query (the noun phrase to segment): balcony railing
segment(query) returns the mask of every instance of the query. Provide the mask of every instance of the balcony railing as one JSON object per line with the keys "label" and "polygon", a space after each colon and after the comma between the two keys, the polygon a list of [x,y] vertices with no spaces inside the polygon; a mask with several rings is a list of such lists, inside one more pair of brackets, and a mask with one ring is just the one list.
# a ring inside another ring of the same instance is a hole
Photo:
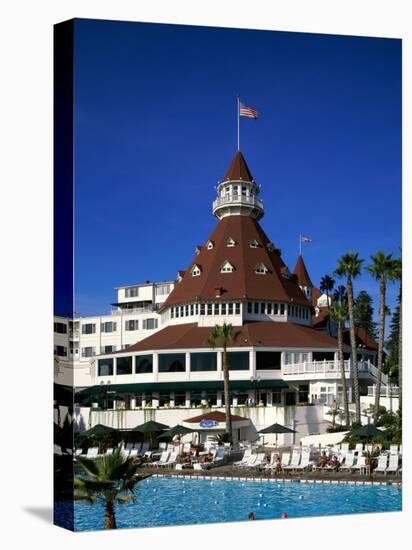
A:
{"label": "balcony railing", "polygon": [[156,312],[158,310],[158,306],[144,306],[146,307],[129,308],[119,309],[121,310],[115,309],[111,310],[111,315],[133,314],[137,314],[150,313]]}
{"label": "balcony railing", "polygon": [[[388,384],[390,385],[385,385],[381,386],[380,397],[399,397],[399,387],[397,386],[392,385]],[[376,385],[373,385],[368,387],[368,396],[371,397],[375,397],[376,393]]]}
{"label": "balcony railing", "polygon": [[[282,376],[296,376],[319,377],[324,376],[328,378],[339,378],[341,374],[339,362],[337,361],[323,361],[319,361],[298,363],[285,365],[282,368]],[[361,375],[368,374],[376,379],[378,373],[377,368],[368,361],[358,361],[358,373]],[[344,366],[346,377],[349,378],[351,370],[350,364],[350,360],[344,361]],[[388,377],[382,373],[381,378],[382,383],[386,385],[388,382]]]}
{"label": "balcony railing", "polygon": [[263,209],[263,202],[254,196],[236,195],[228,196],[216,199],[213,203],[213,210],[221,206],[230,205],[240,205],[244,204],[250,206],[254,206],[258,208]]}

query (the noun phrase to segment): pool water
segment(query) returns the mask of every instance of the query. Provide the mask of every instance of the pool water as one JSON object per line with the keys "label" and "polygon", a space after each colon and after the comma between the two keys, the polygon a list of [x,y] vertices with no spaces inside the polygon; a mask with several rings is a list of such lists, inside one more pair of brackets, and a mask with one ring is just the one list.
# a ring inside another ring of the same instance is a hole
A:
{"label": "pool water", "polygon": [[[359,513],[400,511],[402,506],[401,487],[396,485],[366,485],[324,484],[227,480],[213,480],[152,477],[137,484],[136,502],[116,505],[116,518],[118,528],[128,528],[225,522],[247,520],[248,512],[254,512],[256,519],[278,519],[285,511],[289,518],[337,515]],[[75,531],[103,529],[104,525],[104,509],[101,503],[91,504],[81,501],[75,501]]]}

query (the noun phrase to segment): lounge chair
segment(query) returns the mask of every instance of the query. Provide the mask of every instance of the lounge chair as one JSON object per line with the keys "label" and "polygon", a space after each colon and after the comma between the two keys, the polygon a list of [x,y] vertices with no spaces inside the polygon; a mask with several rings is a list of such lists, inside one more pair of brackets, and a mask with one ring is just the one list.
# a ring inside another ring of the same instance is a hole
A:
{"label": "lounge chair", "polygon": [[293,451],[291,461],[289,465],[283,466],[282,465],[282,470],[285,471],[294,470],[300,463],[301,459],[301,455],[299,451]]}
{"label": "lounge chair", "polygon": [[77,457],[81,455],[82,455],[83,451],[83,449],[79,448],[75,450],[75,457]]}
{"label": "lounge chair", "polygon": [[94,459],[97,458],[99,449],[97,448],[99,447],[89,447],[87,451],[86,458],[90,459]]}
{"label": "lounge chair", "polygon": [[341,443],[340,448],[340,452],[343,454],[347,454],[349,451],[349,443]]}
{"label": "lounge chair", "polygon": [[191,448],[191,444],[190,442],[186,442],[185,444],[184,442],[183,449],[183,453],[190,453]]}
{"label": "lounge chair", "polygon": [[244,452],[242,459],[239,461],[234,462],[233,465],[235,467],[244,465],[249,459],[252,454],[252,450],[250,448],[246,448],[246,449]]}
{"label": "lounge chair", "polygon": [[62,455],[63,454],[62,451],[61,446],[54,444],[54,454],[58,455]]}
{"label": "lounge chair", "polygon": [[366,444],[365,447],[365,451],[368,453],[372,453],[373,451],[373,444]]}
{"label": "lounge chair", "polygon": [[282,470],[287,466],[290,464],[290,460],[291,456],[289,452],[286,452],[282,454],[281,461],[281,468]]}
{"label": "lounge chair", "polygon": [[357,443],[355,447],[355,452],[359,453],[358,454],[363,452],[363,443]]}
{"label": "lounge chair", "polygon": [[113,448],[107,448],[106,451],[105,455],[108,456],[113,454],[114,450]]}
{"label": "lounge chair", "polygon": [[266,463],[266,458],[265,453],[258,453],[256,456],[256,460],[252,466],[251,467],[251,468],[260,470]]}
{"label": "lounge chair", "polygon": [[249,468],[253,467],[257,460],[258,455],[256,454],[251,454],[249,458],[244,464],[240,465],[240,468]]}
{"label": "lounge chair", "polygon": [[398,471],[399,467],[399,455],[395,454],[391,454],[389,457],[389,464],[385,470],[385,476],[389,473],[393,473],[396,475]]}
{"label": "lounge chair", "polygon": [[346,455],[344,463],[340,466],[340,471],[347,471],[351,472],[353,467],[355,463],[355,456],[354,452],[350,451],[346,454]]}
{"label": "lounge chair", "polygon": [[398,445],[396,444],[392,444],[390,445],[390,449],[389,451],[390,455],[397,455],[398,453]]}
{"label": "lounge chair", "polygon": [[145,455],[145,453],[149,451],[150,447],[150,443],[148,442],[143,442],[141,448],[139,452],[140,455]]}
{"label": "lounge chair", "polygon": [[269,464],[268,462],[265,466],[265,469],[275,469],[276,467],[276,462],[278,454],[275,450],[274,452],[271,452],[270,459]]}
{"label": "lounge chair", "polygon": [[300,464],[296,466],[292,469],[293,472],[300,471],[302,472],[311,468],[312,468],[312,463],[310,460],[310,450],[309,450],[302,452]]}
{"label": "lounge chair", "polygon": [[358,456],[356,464],[352,465],[351,471],[355,473],[364,474],[362,473],[367,474],[370,468],[366,463],[366,457],[364,456]]}
{"label": "lounge chair", "polygon": [[171,468],[177,464],[177,460],[178,454],[177,452],[172,452],[170,455],[170,456],[167,461],[162,464],[159,465],[159,466]]}
{"label": "lounge chair", "polygon": [[378,458],[378,463],[376,467],[373,471],[373,474],[378,473],[380,473],[385,474],[387,467],[387,463],[388,459],[387,455],[380,455]]}
{"label": "lounge chair", "polygon": [[160,467],[164,465],[168,460],[170,455],[170,452],[168,451],[163,451],[159,460],[148,464],[148,466],[155,467]]}

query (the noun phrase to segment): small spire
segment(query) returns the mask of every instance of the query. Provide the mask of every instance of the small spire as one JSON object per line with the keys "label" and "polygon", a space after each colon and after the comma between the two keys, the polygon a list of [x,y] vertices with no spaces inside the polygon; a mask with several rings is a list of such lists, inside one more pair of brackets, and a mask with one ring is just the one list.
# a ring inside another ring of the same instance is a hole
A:
{"label": "small spire", "polygon": [[239,150],[235,155],[222,181],[235,180],[241,180],[245,181],[250,182],[254,181],[253,177],[250,171],[245,159]]}
{"label": "small spire", "polygon": [[305,264],[302,255],[299,255],[293,272],[297,277],[299,286],[314,288],[312,283]]}

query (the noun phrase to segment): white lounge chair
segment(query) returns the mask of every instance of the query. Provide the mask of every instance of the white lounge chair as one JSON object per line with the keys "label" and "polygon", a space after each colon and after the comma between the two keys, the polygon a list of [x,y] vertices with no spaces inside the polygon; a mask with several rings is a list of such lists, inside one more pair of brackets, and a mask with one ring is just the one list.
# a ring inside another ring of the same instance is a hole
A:
{"label": "white lounge chair", "polygon": [[190,453],[191,448],[191,444],[190,442],[186,442],[185,444],[184,442],[183,449],[182,448],[183,452],[184,453]]}
{"label": "white lounge chair", "polygon": [[291,461],[289,465],[285,466],[282,467],[282,470],[286,470],[287,471],[295,469],[300,463],[301,459],[301,455],[299,451],[293,451]]}
{"label": "white lounge chair", "polygon": [[279,454],[275,451],[273,452],[271,452],[270,459],[269,464],[268,462],[265,466],[265,469],[275,469],[276,467],[276,463],[278,455]]}
{"label": "white lounge chair", "polygon": [[356,464],[352,465],[351,471],[356,473],[363,474],[363,473],[367,474],[369,470],[370,466],[366,464],[366,457],[364,456],[358,456]]}
{"label": "white lounge chair", "polygon": [[177,460],[178,454],[177,452],[172,452],[170,455],[170,456],[167,461],[160,465],[159,466],[171,468],[177,464]]}
{"label": "white lounge chair", "polygon": [[341,443],[340,448],[340,452],[343,454],[347,454],[349,451],[349,443]]}
{"label": "white lounge chair", "polygon": [[256,456],[256,460],[254,463],[251,467],[251,468],[255,469],[259,469],[266,464],[266,462],[265,453],[258,453]]}
{"label": "white lounge chair", "polygon": [[148,466],[155,467],[160,467],[164,465],[168,460],[170,455],[170,452],[168,451],[163,451],[159,460],[148,464]]}
{"label": "white lounge chair", "polygon": [[380,455],[378,458],[378,463],[376,467],[373,471],[373,474],[378,473],[380,473],[385,474],[387,467],[387,463],[388,459],[387,455]]}
{"label": "white lounge chair", "polygon": [[347,471],[351,472],[353,467],[355,463],[355,456],[354,452],[349,451],[346,455],[344,463],[340,466],[340,471]]}
{"label": "white lounge chair", "polygon": [[105,455],[108,456],[113,454],[114,450],[113,448],[107,448],[106,451]]}
{"label": "white lounge chair", "polygon": [[385,476],[389,473],[393,473],[396,475],[398,471],[399,467],[399,455],[395,454],[393,454],[389,456],[389,463],[385,471]]}
{"label": "white lounge chair", "polygon": [[141,447],[139,451],[140,456],[141,455],[145,455],[145,453],[149,451],[150,447],[150,443],[148,442],[143,442]]}
{"label": "white lounge chair", "polygon": [[286,452],[282,454],[281,461],[281,467],[282,471],[286,466],[289,466],[290,462],[291,456],[289,452]]}
{"label": "white lounge chair", "polygon": [[239,466],[246,464],[252,454],[252,450],[250,448],[246,448],[246,449],[244,452],[242,459],[239,461],[234,462],[233,465],[234,467]]}
{"label": "white lounge chair", "polygon": [[389,451],[390,455],[397,455],[398,453],[398,445],[396,444],[392,444],[390,445],[390,449]]}
{"label": "white lounge chair", "polygon": [[302,471],[308,470],[312,467],[312,463],[310,460],[310,450],[308,450],[303,452],[302,451],[301,460],[299,464],[300,465],[295,466],[292,471],[294,472],[299,471],[304,472]]}
{"label": "white lounge chair", "polygon": [[249,457],[248,461],[241,465],[240,464],[240,468],[249,468],[253,467],[257,460],[258,455],[257,454],[253,454]]}
{"label": "white lounge chair", "polygon": [[355,447],[355,452],[360,453],[364,452],[363,451],[363,443],[357,443]]}
{"label": "white lounge chair", "polygon": [[90,459],[94,459],[97,458],[99,449],[97,448],[99,447],[89,447],[87,451],[86,458]]}

